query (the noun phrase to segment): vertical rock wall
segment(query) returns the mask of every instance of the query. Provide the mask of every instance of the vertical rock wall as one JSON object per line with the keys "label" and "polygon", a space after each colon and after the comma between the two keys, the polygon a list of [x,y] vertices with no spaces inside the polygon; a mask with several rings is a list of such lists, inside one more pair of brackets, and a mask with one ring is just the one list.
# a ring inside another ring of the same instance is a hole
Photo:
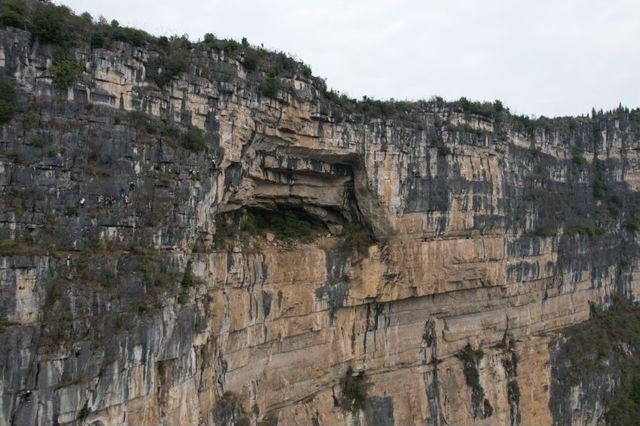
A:
{"label": "vertical rock wall", "polygon": [[[50,76],[55,47],[33,42],[29,32],[0,29],[0,74],[18,90],[18,113],[0,129],[0,340],[0,424],[193,425],[269,424],[464,425],[596,424],[598,414],[588,410],[566,416],[550,401],[557,342],[564,329],[589,319],[591,304],[607,306],[614,292],[633,299],[638,291],[636,243],[632,227],[638,195],[638,131],[628,114],[610,114],[588,121],[557,121],[560,127],[537,126],[530,134],[520,131],[508,117],[499,122],[433,102],[420,106],[420,123],[355,115],[339,120],[326,111],[327,100],[313,81],[300,74],[285,80],[275,99],[262,95],[238,58],[200,44],[189,50],[189,70],[161,89],[147,80],[147,65],[159,53],[118,42],[112,50],[75,48],[72,55],[85,66],[82,78],[67,91],[55,90]],[[311,240],[285,241],[259,235],[221,241],[219,237],[246,210],[298,211],[319,230]],[[345,410],[344,380],[349,366],[365,380],[367,391],[360,409]],[[206,152],[187,150],[175,132],[161,130],[169,124],[206,130]],[[344,249],[344,228],[350,223],[362,224],[373,237],[361,256]],[[593,190],[602,183],[605,195]]]}

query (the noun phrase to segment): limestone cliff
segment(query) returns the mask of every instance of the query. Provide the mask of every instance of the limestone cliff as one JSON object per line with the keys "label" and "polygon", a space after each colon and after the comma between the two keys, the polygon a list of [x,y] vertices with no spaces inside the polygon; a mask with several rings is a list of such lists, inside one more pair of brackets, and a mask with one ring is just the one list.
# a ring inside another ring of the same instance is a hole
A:
{"label": "limestone cliff", "polygon": [[[0,28],[0,77],[15,90],[15,113],[0,128],[0,382],[0,424],[179,425],[229,425],[233,424],[496,425],[596,424],[604,420],[604,396],[613,393],[617,378],[604,374],[594,394],[588,381],[566,381],[561,358],[565,329],[588,319],[594,306],[609,306],[615,293],[633,300],[640,290],[635,232],[639,224],[640,113],[623,109],[586,118],[526,121],[495,105],[489,116],[462,103],[422,102],[389,110],[349,108],[297,63],[274,75],[250,62],[251,47],[205,43],[182,46],[187,66],[170,76],[168,54],[156,45],[115,41],[99,46],[85,42],[61,49],[23,29]],[[260,60],[273,70],[281,56],[268,54]]]}

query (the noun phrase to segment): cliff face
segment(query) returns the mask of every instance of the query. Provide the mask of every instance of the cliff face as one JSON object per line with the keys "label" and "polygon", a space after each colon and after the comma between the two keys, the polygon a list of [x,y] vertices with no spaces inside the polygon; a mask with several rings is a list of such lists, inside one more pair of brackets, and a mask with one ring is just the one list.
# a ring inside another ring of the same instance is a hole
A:
{"label": "cliff face", "polygon": [[[557,120],[523,132],[507,114],[498,121],[435,102],[424,104],[415,121],[360,116],[336,117],[317,83],[300,73],[279,79],[279,90],[265,97],[238,56],[202,43],[189,49],[189,68],[160,90],[147,76],[159,52],[118,42],[110,49],[73,48],[70,53],[83,67],[79,80],[64,90],[54,84],[56,46],[34,42],[27,31],[0,29],[0,73],[17,91],[17,114],[0,129],[0,344],[0,424],[182,425],[279,424],[445,425],[596,424],[605,411],[604,399],[616,386],[614,370],[595,380],[564,382],[560,347],[564,329],[589,319],[591,305],[608,306],[614,293],[633,299],[639,290],[635,236],[640,133],[628,113],[602,115],[589,120]],[[312,233],[306,238],[281,238],[274,224],[280,217]],[[200,149],[197,130],[185,139],[186,128],[203,129],[206,149]],[[257,232],[246,223],[264,224]]]}

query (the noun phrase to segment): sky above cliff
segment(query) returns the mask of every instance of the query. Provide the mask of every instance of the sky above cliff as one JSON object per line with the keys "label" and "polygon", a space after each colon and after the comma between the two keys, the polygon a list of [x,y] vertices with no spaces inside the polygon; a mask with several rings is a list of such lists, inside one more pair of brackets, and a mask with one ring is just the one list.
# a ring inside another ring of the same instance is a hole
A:
{"label": "sky above cliff", "polygon": [[300,0],[181,0],[62,0],[75,11],[118,20],[121,24],[141,28],[155,35],[188,34],[193,41],[210,32],[221,38],[248,38],[250,43],[290,53],[309,64],[316,75],[326,78],[330,87],[358,98],[364,95],[385,99],[427,99],[436,94],[451,100],[464,96],[476,100],[501,100],[516,113],[551,116],[589,113],[592,107],[610,109],[621,103],[631,107],[640,106],[640,4],[637,0],[484,0],[325,0],[316,2]]}

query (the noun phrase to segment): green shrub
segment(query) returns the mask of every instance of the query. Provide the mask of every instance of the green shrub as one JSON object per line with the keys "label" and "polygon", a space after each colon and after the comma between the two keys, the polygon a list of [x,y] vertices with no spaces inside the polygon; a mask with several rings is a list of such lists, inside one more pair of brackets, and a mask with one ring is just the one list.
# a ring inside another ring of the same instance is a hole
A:
{"label": "green shrub", "polygon": [[463,349],[457,353],[456,352],[456,357],[465,363],[468,362],[473,364],[478,365],[484,356],[484,353],[482,349],[474,350],[469,343]]}
{"label": "green shrub", "polygon": [[26,24],[26,8],[23,0],[5,0],[0,6],[0,25],[4,26],[20,28],[24,28]]}
{"label": "green shrub", "polygon": [[[618,401],[610,410],[605,413],[606,425],[624,426],[637,426],[640,418],[640,400],[637,394],[637,390],[635,390],[628,398]],[[634,388],[638,388],[640,382],[640,378],[636,378],[634,384]]]}
{"label": "green shrub", "polygon": [[298,63],[292,58],[282,52],[277,52],[275,56],[275,60],[272,66],[271,70],[271,74],[277,76],[287,75],[291,76],[297,71],[298,67]]}
{"label": "green shrub", "polygon": [[572,159],[573,164],[577,167],[580,168],[587,164],[587,160],[581,152],[576,152],[578,153],[575,153]]}
{"label": "green shrub", "polygon": [[312,77],[312,70],[309,66],[305,64],[301,64],[300,68],[301,74],[308,78]]}
{"label": "green shrub", "polygon": [[579,235],[585,235],[591,237],[603,235],[606,232],[603,228],[595,226],[589,226],[583,225],[581,226],[574,226],[567,229],[566,234],[572,237]]}
{"label": "green shrub", "polygon": [[137,110],[133,110],[128,113],[128,119],[131,124],[136,130],[143,131],[148,131],[148,128],[150,120],[149,116],[145,113]]}
{"label": "green shrub", "polygon": [[23,115],[23,126],[27,129],[32,129],[38,126],[40,119],[40,113],[33,104]]}
{"label": "green shrub", "polygon": [[196,128],[189,128],[184,136],[183,144],[184,148],[194,152],[200,152],[206,150],[207,147],[206,142],[205,132],[203,130]]}
{"label": "green shrub", "polygon": [[438,144],[437,149],[438,155],[442,156],[446,156],[451,155],[452,151],[451,150],[443,141],[442,143]]}
{"label": "green shrub", "polygon": [[68,206],[65,211],[66,216],[71,217],[79,216],[78,215],[78,210],[77,206]]}
{"label": "green shrub", "polygon": [[146,249],[146,248],[139,244],[133,243],[132,243],[127,246],[127,249],[131,254],[139,256],[148,257],[152,255],[152,252]]}
{"label": "green shrub", "polygon": [[49,42],[57,44],[63,44],[70,40],[71,33],[67,22],[71,13],[68,8],[61,6],[56,6],[52,4],[40,4],[35,11],[32,18],[32,32],[38,39],[45,42]]}
{"label": "green shrub", "polygon": [[254,237],[258,236],[262,231],[259,226],[260,226],[256,218],[256,214],[250,211],[245,215],[243,226],[243,231]]}
{"label": "green shrub", "polygon": [[482,116],[489,118],[496,118],[497,114],[503,111],[504,109],[502,102],[498,100],[494,101],[493,103],[489,102],[483,102],[469,101],[467,98],[463,97],[456,102],[456,106],[464,112],[466,112]]}
{"label": "green shrub", "polygon": [[178,278],[175,273],[158,271],[155,271],[145,280],[154,287],[165,289],[168,288],[174,284]]}
{"label": "green shrub", "polygon": [[[636,352],[640,346],[640,309],[637,305],[617,295],[613,295],[613,302],[607,310],[592,305],[591,318],[586,322],[572,327],[566,330],[564,343],[560,347],[557,355],[560,365],[564,364],[569,366],[569,382],[573,385],[578,384],[583,380],[603,372],[611,371],[612,365],[622,365],[625,374],[620,378],[622,382],[615,398],[606,405],[613,408],[633,391],[633,379],[640,379],[640,365],[636,357],[628,355]],[[629,347],[629,350],[618,350],[623,347]]]}
{"label": "green shrub", "polygon": [[619,195],[615,194],[610,194],[607,198],[607,204],[609,211],[612,215],[616,216],[619,214],[623,207],[623,200]]}
{"label": "green shrub", "polygon": [[188,262],[184,272],[183,277],[181,281],[181,285],[184,287],[189,287],[193,285],[194,283],[194,279],[192,271],[192,263]]}
{"label": "green shrub", "polygon": [[549,227],[539,227],[538,229],[537,227],[533,233],[535,236],[542,237],[553,237],[557,236],[557,230]]}
{"label": "green shrub", "polygon": [[84,70],[84,66],[80,63],[76,61],[67,59],[55,59],[51,67],[51,71],[53,84],[56,89],[62,90],[66,90],[71,87],[74,83],[80,79]]}
{"label": "green shrub", "polygon": [[282,240],[307,240],[311,239],[314,233],[314,227],[306,218],[302,213],[296,210],[286,210],[277,212],[255,211],[251,212],[254,216],[255,225],[259,232],[271,231],[275,233],[276,237]]}
{"label": "green shrub", "polygon": [[168,56],[162,59],[161,70],[152,77],[159,87],[164,87],[176,77],[182,73],[186,72],[188,70],[186,58],[185,54],[181,51],[172,51]]}
{"label": "green shrub", "polygon": [[134,46],[143,46],[152,38],[149,34],[144,31],[132,28],[126,27],[122,27],[118,26],[112,28],[110,36],[115,40],[123,42],[128,43]]}
{"label": "green shrub", "polygon": [[349,367],[342,382],[342,398],[341,405],[343,409],[353,412],[356,412],[364,407],[367,398],[368,390],[368,385],[364,377],[364,373],[354,374],[353,368]]}
{"label": "green shrub", "polygon": [[232,39],[226,39],[222,41],[223,45],[223,49],[226,54],[231,54],[235,52],[240,49],[241,45],[236,41]]}
{"label": "green shrub", "polygon": [[601,160],[595,159],[593,165],[593,180],[592,187],[594,198],[602,200],[606,199],[609,191],[608,187],[605,181],[605,165]]}
{"label": "green shrub", "polygon": [[529,148],[529,153],[532,157],[537,158],[540,156],[541,152],[541,150],[540,149],[536,147],[535,148],[531,147],[533,148]]}
{"label": "green shrub", "polygon": [[0,124],[4,124],[10,120],[14,114],[16,109],[16,92],[13,86],[6,82],[0,80]]}
{"label": "green shrub", "polygon": [[359,224],[349,224],[345,225],[343,247],[347,254],[354,254],[359,257],[365,257],[368,253],[368,249],[371,244],[370,234],[365,227]]}
{"label": "green shrub", "polygon": [[215,233],[213,238],[215,245],[220,248],[224,248],[226,246],[227,242],[235,238],[238,234],[237,227],[235,227],[233,223],[229,221],[229,217],[225,215],[219,215],[215,221]]}
{"label": "green shrub", "polygon": [[626,229],[631,232],[636,232],[640,230],[640,224],[638,221],[634,220],[629,220],[624,223],[625,230]]}
{"label": "green shrub", "polygon": [[278,78],[274,75],[269,75],[266,79],[261,82],[258,88],[258,92],[264,96],[272,98],[276,97],[280,88],[280,83]]}
{"label": "green shrub", "polygon": [[157,129],[161,135],[168,137],[177,137],[181,135],[181,130],[175,125],[171,123],[161,123]]}
{"label": "green shrub", "polygon": [[97,271],[93,279],[104,288],[111,286],[118,282],[118,275],[116,271],[110,267],[105,265],[104,267]]}
{"label": "green shrub", "polygon": [[258,69],[266,56],[266,51],[259,49],[247,49],[244,56],[243,65],[248,71],[254,71]]}
{"label": "green shrub", "polygon": [[312,239],[316,233],[318,226],[311,222],[305,214],[301,210],[295,209],[283,209],[274,212],[260,209],[254,209],[247,211],[242,230],[252,236],[262,235],[267,232],[272,232],[279,240],[296,240],[307,241]]}
{"label": "green shrub", "polygon": [[42,135],[38,134],[39,135],[34,135],[30,140],[30,144],[33,146],[40,148],[42,148],[43,147],[45,143],[44,138]]}

